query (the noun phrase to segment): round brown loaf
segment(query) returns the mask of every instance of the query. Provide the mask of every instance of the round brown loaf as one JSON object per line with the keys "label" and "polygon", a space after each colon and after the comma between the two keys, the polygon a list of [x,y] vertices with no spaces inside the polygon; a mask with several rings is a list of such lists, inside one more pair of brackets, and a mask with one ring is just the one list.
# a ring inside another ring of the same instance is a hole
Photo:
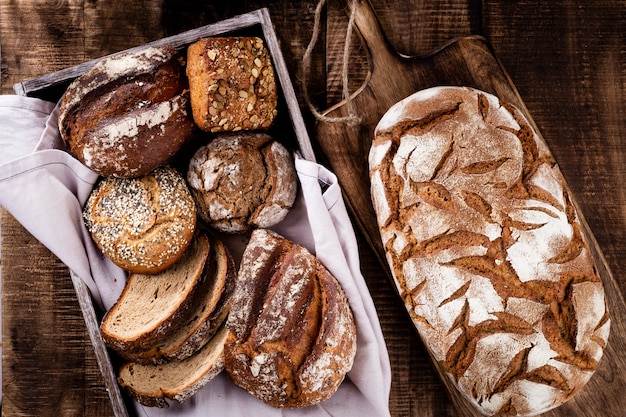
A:
{"label": "round brown loaf", "polygon": [[203,221],[217,230],[228,233],[244,233],[253,228],[266,228],[275,225],[285,217],[295,201],[297,189],[297,179],[293,159],[285,147],[265,133],[255,132],[238,132],[230,134],[223,133],[215,137],[206,145],[200,148],[190,160],[187,175],[187,180],[198,207],[199,215]]}
{"label": "round brown loaf", "polygon": [[540,414],[565,402],[581,389],[594,372],[608,340],[610,321],[605,302],[604,291],[563,177],[548,148],[519,110],[482,91],[457,87],[439,87],[418,92],[391,107],[377,125],[369,158],[372,197],[389,265],[402,298],[420,334],[436,362],[465,397],[485,415],[527,416]]}
{"label": "round brown loaf", "polygon": [[243,255],[231,308],[226,324],[229,331],[224,350],[226,370],[235,383],[260,400],[274,407],[304,407],[327,399],[334,394],[352,366],[356,350],[356,330],[353,317],[345,295],[337,281],[315,257],[304,248],[267,229],[254,230]]}
{"label": "round brown loaf", "polygon": [[83,212],[86,225],[94,241],[101,251],[117,265],[126,270],[133,272],[152,274],[166,269],[180,258],[192,240],[196,223],[196,211],[194,202],[182,175],[173,168],[165,165],[144,176],[136,178],[104,178],[94,187],[84,208]]}
{"label": "round brown loaf", "polygon": [[179,149],[196,126],[192,119],[184,67],[184,60],[175,48],[169,46],[144,48],[138,51],[125,52],[102,59],[70,84],[60,101],[59,126],[61,136],[74,156],[88,167],[103,176],[124,177],[133,177],[147,174],[165,161]]}

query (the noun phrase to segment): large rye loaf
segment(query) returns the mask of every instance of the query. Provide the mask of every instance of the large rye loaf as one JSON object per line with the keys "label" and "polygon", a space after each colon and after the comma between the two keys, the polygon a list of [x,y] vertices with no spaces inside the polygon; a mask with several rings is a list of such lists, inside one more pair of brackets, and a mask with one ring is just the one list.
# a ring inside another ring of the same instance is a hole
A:
{"label": "large rye loaf", "polygon": [[518,109],[478,90],[458,87],[438,87],[416,93],[393,106],[379,122],[369,157],[372,197],[387,259],[402,299],[420,335],[438,364],[461,392],[485,415],[535,415],[560,405],[580,390],[593,374],[608,339],[610,322],[605,302],[604,291],[561,172],[546,145]]}

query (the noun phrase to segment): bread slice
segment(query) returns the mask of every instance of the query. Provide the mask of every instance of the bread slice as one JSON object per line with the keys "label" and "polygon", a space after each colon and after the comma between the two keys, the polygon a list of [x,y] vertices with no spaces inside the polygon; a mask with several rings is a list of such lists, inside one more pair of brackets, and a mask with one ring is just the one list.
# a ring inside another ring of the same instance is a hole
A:
{"label": "bread slice", "polygon": [[202,283],[202,274],[209,256],[210,248],[208,238],[200,233],[194,239],[190,247],[176,264],[160,273],[152,275],[134,273],[130,274],[124,289],[116,303],[106,314],[101,324],[100,330],[105,343],[118,353],[149,347],[157,340],[167,336],[174,331],[187,316],[187,313],[193,305],[194,295]]}
{"label": "bread slice", "polygon": [[165,408],[169,406],[167,399],[183,402],[188,399],[222,371],[224,367],[224,358],[223,351],[227,333],[225,327],[221,326],[213,338],[200,350],[185,360],[179,361],[174,361],[159,365],[134,363],[130,362],[122,365],[118,375],[118,383],[136,400],[145,406]]}
{"label": "bread slice", "polygon": [[236,268],[230,253],[222,241],[209,237],[210,247],[210,255],[206,263],[201,286],[195,295],[193,304],[184,321],[168,336],[157,340],[154,344],[147,348],[120,352],[125,359],[141,363],[151,363],[156,364],[163,363],[173,360],[181,360],[190,356],[207,343],[225,320],[230,309],[232,295],[234,291]]}

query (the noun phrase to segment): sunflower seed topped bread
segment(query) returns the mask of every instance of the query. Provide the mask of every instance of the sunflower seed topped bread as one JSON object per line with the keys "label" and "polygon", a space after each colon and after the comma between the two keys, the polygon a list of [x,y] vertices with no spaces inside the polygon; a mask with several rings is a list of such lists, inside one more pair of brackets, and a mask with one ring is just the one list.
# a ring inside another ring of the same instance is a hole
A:
{"label": "sunflower seed topped bread", "polygon": [[192,356],[180,361],[175,361],[157,365],[151,364],[141,364],[129,362],[122,365],[119,371],[118,382],[122,388],[140,403],[146,406],[164,408],[169,407],[167,398],[181,403],[187,400],[221,372],[224,368],[224,357],[223,352],[225,339],[227,334],[225,327],[221,326],[213,338]]}
{"label": "sunflower seed topped bread", "polygon": [[270,55],[262,39],[255,37],[230,37],[224,38],[216,37],[199,40],[188,47],[186,72],[189,80],[191,102],[194,120],[201,129],[212,132],[265,129],[271,125],[277,113],[277,89]]}
{"label": "sunflower seed topped bread", "polygon": [[192,239],[196,223],[196,211],[195,204],[182,175],[174,167],[162,166],[148,174],[137,178],[103,178],[93,189],[83,210],[84,221],[94,241],[104,254],[116,264],[127,271],[152,274],[166,269],[180,258]]}
{"label": "sunflower seed topped bread", "polygon": [[210,243],[205,234],[199,234],[194,239],[191,245],[180,260],[169,268],[154,275],[131,273],[119,298],[104,316],[100,328],[101,334],[106,344],[117,352],[136,351],[145,348],[149,348],[175,331],[188,316],[187,314],[193,306],[194,298],[203,284],[203,274],[206,269],[206,264],[210,259]]}
{"label": "sunflower seed topped bread", "polygon": [[606,347],[610,325],[603,288],[562,175],[548,148],[519,110],[484,92],[462,87],[439,87],[418,92],[391,107],[378,124],[369,157],[372,198],[387,259],[400,294],[417,330],[435,359],[464,396],[486,415],[528,416],[541,413],[567,401],[590,379]]}
{"label": "sunflower seed topped bread", "polygon": [[265,403],[275,407],[303,407],[323,401],[333,395],[352,366],[356,350],[356,331],[353,316],[344,293],[336,280],[316,258],[303,247],[265,229],[256,229],[252,234],[241,261],[232,307],[226,325],[229,331],[225,346],[225,368],[236,384]]}
{"label": "sunflower seed topped bread", "polygon": [[187,79],[184,70],[184,58],[171,46],[144,48],[138,51],[124,52],[101,60],[70,84],[62,98],[59,115],[59,127],[61,135],[72,154],[85,165],[103,176],[124,177],[133,177],[146,174],[164,162],[179,149],[195,127],[191,113]]}
{"label": "sunflower seed topped bread", "polygon": [[[127,360],[139,363],[161,364],[166,362],[185,359],[194,354],[212,338],[218,329],[225,321],[230,309],[232,295],[234,291],[236,268],[232,257],[229,251],[222,241],[211,236],[207,236],[209,240],[209,255],[205,263],[198,288],[193,294],[193,300],[191,306],[180,323],[165,335],[160,337],[151,345],[121,350],[117,352]],[[172,278],[177,278],[181,274],[173,273]]]}
{"label": "sunflower seed topped bread", "polygon": [[283,220],[295,201],[297,189],[297,178],[293,158],[284,146],[265,133],[243,131],[228,134],[224,133],[217,135],[206,145],[197,150],[190,160],[187,173],[187,180],[195,200],[200,218],[208,225],[222,232],[231,233],[244,233],[253,228],[268,228]]}

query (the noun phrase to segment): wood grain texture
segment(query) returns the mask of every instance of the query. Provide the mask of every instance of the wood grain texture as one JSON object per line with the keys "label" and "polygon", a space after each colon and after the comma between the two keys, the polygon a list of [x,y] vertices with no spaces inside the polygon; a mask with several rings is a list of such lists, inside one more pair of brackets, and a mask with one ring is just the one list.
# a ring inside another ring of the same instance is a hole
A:
{"label": "wood grain texture", "polygon": [[42,245],[27,232],[10,214],[2,210],[0,227],[2,231],[3,309],[3,395],[2,414],[8,416],[54,415],[63,416],[84,416],[88,409],[96,415],[111,415],[111,407],[93,351],[67,268]]}

